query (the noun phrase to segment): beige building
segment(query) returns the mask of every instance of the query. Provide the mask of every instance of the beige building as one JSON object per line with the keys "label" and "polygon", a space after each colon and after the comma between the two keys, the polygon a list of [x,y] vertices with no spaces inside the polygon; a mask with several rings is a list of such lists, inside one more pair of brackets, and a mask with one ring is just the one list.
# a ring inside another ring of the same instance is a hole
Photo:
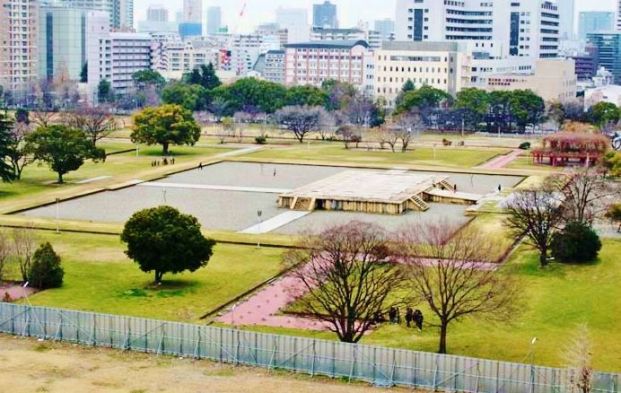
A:
{"label": "beige building", "polygon": [[37,49],[38,33],[37,25],[38,19],[38,2],[34,0],[0,0],[0,85],[6,89],[16,91],[26,87],[30,83],[37,78],[38,53]]}
{"label": "beige building", "polygon": [[464,45],[456,42],[416,42],[395,41],[391,42],[384,42],[381,49],[375,52],[375,67],[374,89],[376,97],[385,97],[389,106],[394,106],[396,99],[407,80],[411,80],[417,88],[426,85],[442,90],[454,95],[463,88],[469,85],[471,77],[471,59]]}
{"label": "beige building", "polygon": [[325,80],[336,80],[350,83],[363,89],[365,82],[367,54],[369,47],[365,41],[320,41],[316,42],[290,44],[285,46],[285,85],[309,85],[320,86]]}
{"label": "beige building", "polygon": [[515,74],[504,74],[492,75],[480,81],[476,87],[482,88],[488,91],[505,91],[530,89],[547,101],[569,102],[575,99],[577,91],[577,77],[575,73],[575,64],[573,59],[538,59],[535,64],[535,68],[533,73],[527,75]]}

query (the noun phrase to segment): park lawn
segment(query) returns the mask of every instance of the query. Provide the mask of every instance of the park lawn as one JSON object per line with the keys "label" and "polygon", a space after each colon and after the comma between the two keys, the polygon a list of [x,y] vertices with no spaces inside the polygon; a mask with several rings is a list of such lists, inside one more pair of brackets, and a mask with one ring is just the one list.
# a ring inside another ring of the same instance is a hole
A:
{"label": "park lawn", "polygon": [[470,168],[483,163],[499,155],[508,153],[507,149],[487,149],[449,148],[439,147],[435,149],[422,147],[406,153],[385,151],[369,151],[362,149],[345,149],[342,144],[300,144],[296,146],[281,148],[270,148],[242,156],[241,159],[275,160],[319,161],[327,163],[344,164],[355,164],[389,166],[394,165],[418,165],[436,167],[449,167]]}
{"label": "park lawn", "polygon": [[[509,274],[515,277],[521,289],[520,297],[516,299],[522,311],[510,322],[492,322],[473,318],[454,323],[449,327],[448,350],[450,354],[518,362],[529,362],[532,358],[536,364],[561,367],[566,365],[564,356],[568,343],[574,336],[577,325],[588,324],[593,344],[594,364],[597,370],[621,372],[621,318],[617,310],[621,307],[621,257],[621,240],[603,240],[604,246],[597,263],[583,265],[571,265],[553,264],[545,269],[539,269],[537,253],[522,245],[503,268],[503,274]],[[385,324],[368,334],[362,339],[361,344],[384,346],[431,352],[437,351],[439,337],[437,329],[426,325],[422,333],[402,325]],[[335,340],[336,336],[329,332],[254,326],[246,326],[241,328],[260,332],[295,335],[319,339]],[[422,309],[427,323],[435,318],[423,304],[410,306]],[[531,346],[532,337],[538,337],[535,346]],[[295,312],[295,304],[290,308]],[[534,356],[529,356],[532,349]]]}
{"label": "park lawn", "polygon": [[[46,164],[33,163],[25,168],[20,181],[0,184],[0,203],[13,200],[22,197],[32,197],[46,192],[66,190],[80,186],[77,182],[105,176],[110,178],[102,179],[88,184],[92,186],[98,186],[103,181],[108,183],[116,179],[126,177],[125,181],[136,178],[163,170],[163,167],[153,168],[150,162],[161,157],[161,146],[144,146],[139,148],[139,153],[137,157],[135,151],[119,154],[115,154],[108,156],[105,162],[95,163],[89,160],[79,170],[70,172],[64,176],[65,185],[56,184],[57,176]],[[232,149],[206,147],[172,146],[171,151],[176,160],[175,165],[180,165],[203,157],[207,159],[221,153],[224,153]],[[116,152],[129,149],[134,149],[135,145],[114,142],[112,143],[101,143],[101,147],[112,152]]]}
{"label": "park lawn", "polygon": [[548,172],[552,173],[553,172],[558,172],[560,168],[544,164],[539,164],[533,163],[532,158],[528,155],[526,156],[522,156],[517,158],[504,167],[508,169],[530,170],[534,170]]}
{"label": "park lawn", "polygon": [[[618,284],[621,279],[621,240],[605,240],[598,263],[586,265],[568,265],[554,264],[545,269],[539,269],[537,254],[522,247],[511,259],[505,268],[505,273],[515,276],[522,291],[519,301],[523,311],[509,323],[495,323],[468,319],[449,327],[448,350],[453,354],[521,362],[525,362],[532,349],[535,363],[553,366],[565,366],[564,356],[568,343],[574,336],[577,326],[585,324],[589,327],[593,344],[593,359],[596,369],[607,371],[621,371],[621,318],[618,311],[621,306],[621,288]],[[427,351],[437,351],[438,339],[437,329],[427,328],[422,334],[400,326],[386,325],[363,339],[363,343]],[[423,308],[426,318],[432,319],[430,313]],[[534,336],[538,339],[533,347],[530,343]]]}
{"label": "park lawn", "polygon": [[470,221],[464,229],[472,230],[474,233],[478,233],[483,238],[488,240],[492,245],[490,261],[497,262],[502,262],[502,260],[508,253],[515,243],[515,237],[507,228],[505,224],[506,216],[502,214],[485,213],[476,216],[472,221]]}
{"label": "park lawn", "polygon": [[278,274],[281,270],[281,249],[223,244],[218,244],[209,265],[193,273],[166,274],[162,286],[152,288],[153,275],[140,271],[137,265],[123,254],[124,248],[118,236],[48,232],[40,231],[40,241],[49,241],[61,256],[65,274],[64,283],[61,288],[43,291],[30,297],[32,304],[37,305],[178,321],[198,322],[201,316],[231,301],[238,296]]}

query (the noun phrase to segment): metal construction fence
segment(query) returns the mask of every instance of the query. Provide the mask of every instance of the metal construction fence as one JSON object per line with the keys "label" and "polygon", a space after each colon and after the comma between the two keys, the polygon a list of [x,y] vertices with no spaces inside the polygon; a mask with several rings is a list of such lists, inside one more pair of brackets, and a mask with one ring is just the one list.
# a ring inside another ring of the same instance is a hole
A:
{"label": "metal construction fence", "polygon": [[[77,343],[87,346],[105,347],[203,359],[232,364],[287,370],[309,374],[363,381],[383,386],[397,385],[453,392],[492,393],[551,393],[572,391],[572,370],[465,357],[344,343],[306,338],[139,318],[5,303],[0,303],[0,333]],[[595,373],[592,392],[616,393],[621,379],[619,374]]]}

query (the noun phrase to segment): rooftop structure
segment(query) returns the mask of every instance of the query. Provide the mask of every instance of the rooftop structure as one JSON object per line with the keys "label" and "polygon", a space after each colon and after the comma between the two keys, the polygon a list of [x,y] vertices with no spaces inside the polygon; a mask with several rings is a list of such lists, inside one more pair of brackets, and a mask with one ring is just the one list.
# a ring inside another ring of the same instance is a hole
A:
{"label": "rooftop structure", "polygon": [[370,171],[345,171],[313,183],[298,188],[292,191],[281,194],[278,200],[279,207],[305,211],[324,210],[346,211],[395,215],[410,211],[424,211],[430,209],[426,201],[434,201],[448,203],[475,204],[481,196],[477,195],[456,192],[454,186],[447,181],[448,176],[422,174],[403,171]]}

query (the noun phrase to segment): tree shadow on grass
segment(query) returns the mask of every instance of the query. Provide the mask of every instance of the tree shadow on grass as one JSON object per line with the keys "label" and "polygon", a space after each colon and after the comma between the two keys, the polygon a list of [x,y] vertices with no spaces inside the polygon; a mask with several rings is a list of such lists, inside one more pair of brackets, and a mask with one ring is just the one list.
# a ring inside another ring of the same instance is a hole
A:
{"label": "tree shadow on grass", "polygon": [[199,286],[199,282],[195,280],[189,280],[174,279],[170,280],[163,280],[161,285],[156,285],[151,282],[145,283],[144,287],[132,288],[122,292],[121,297],[130,298],[146,298],[151,297],[166,298],[183,296],[191,292]]}

